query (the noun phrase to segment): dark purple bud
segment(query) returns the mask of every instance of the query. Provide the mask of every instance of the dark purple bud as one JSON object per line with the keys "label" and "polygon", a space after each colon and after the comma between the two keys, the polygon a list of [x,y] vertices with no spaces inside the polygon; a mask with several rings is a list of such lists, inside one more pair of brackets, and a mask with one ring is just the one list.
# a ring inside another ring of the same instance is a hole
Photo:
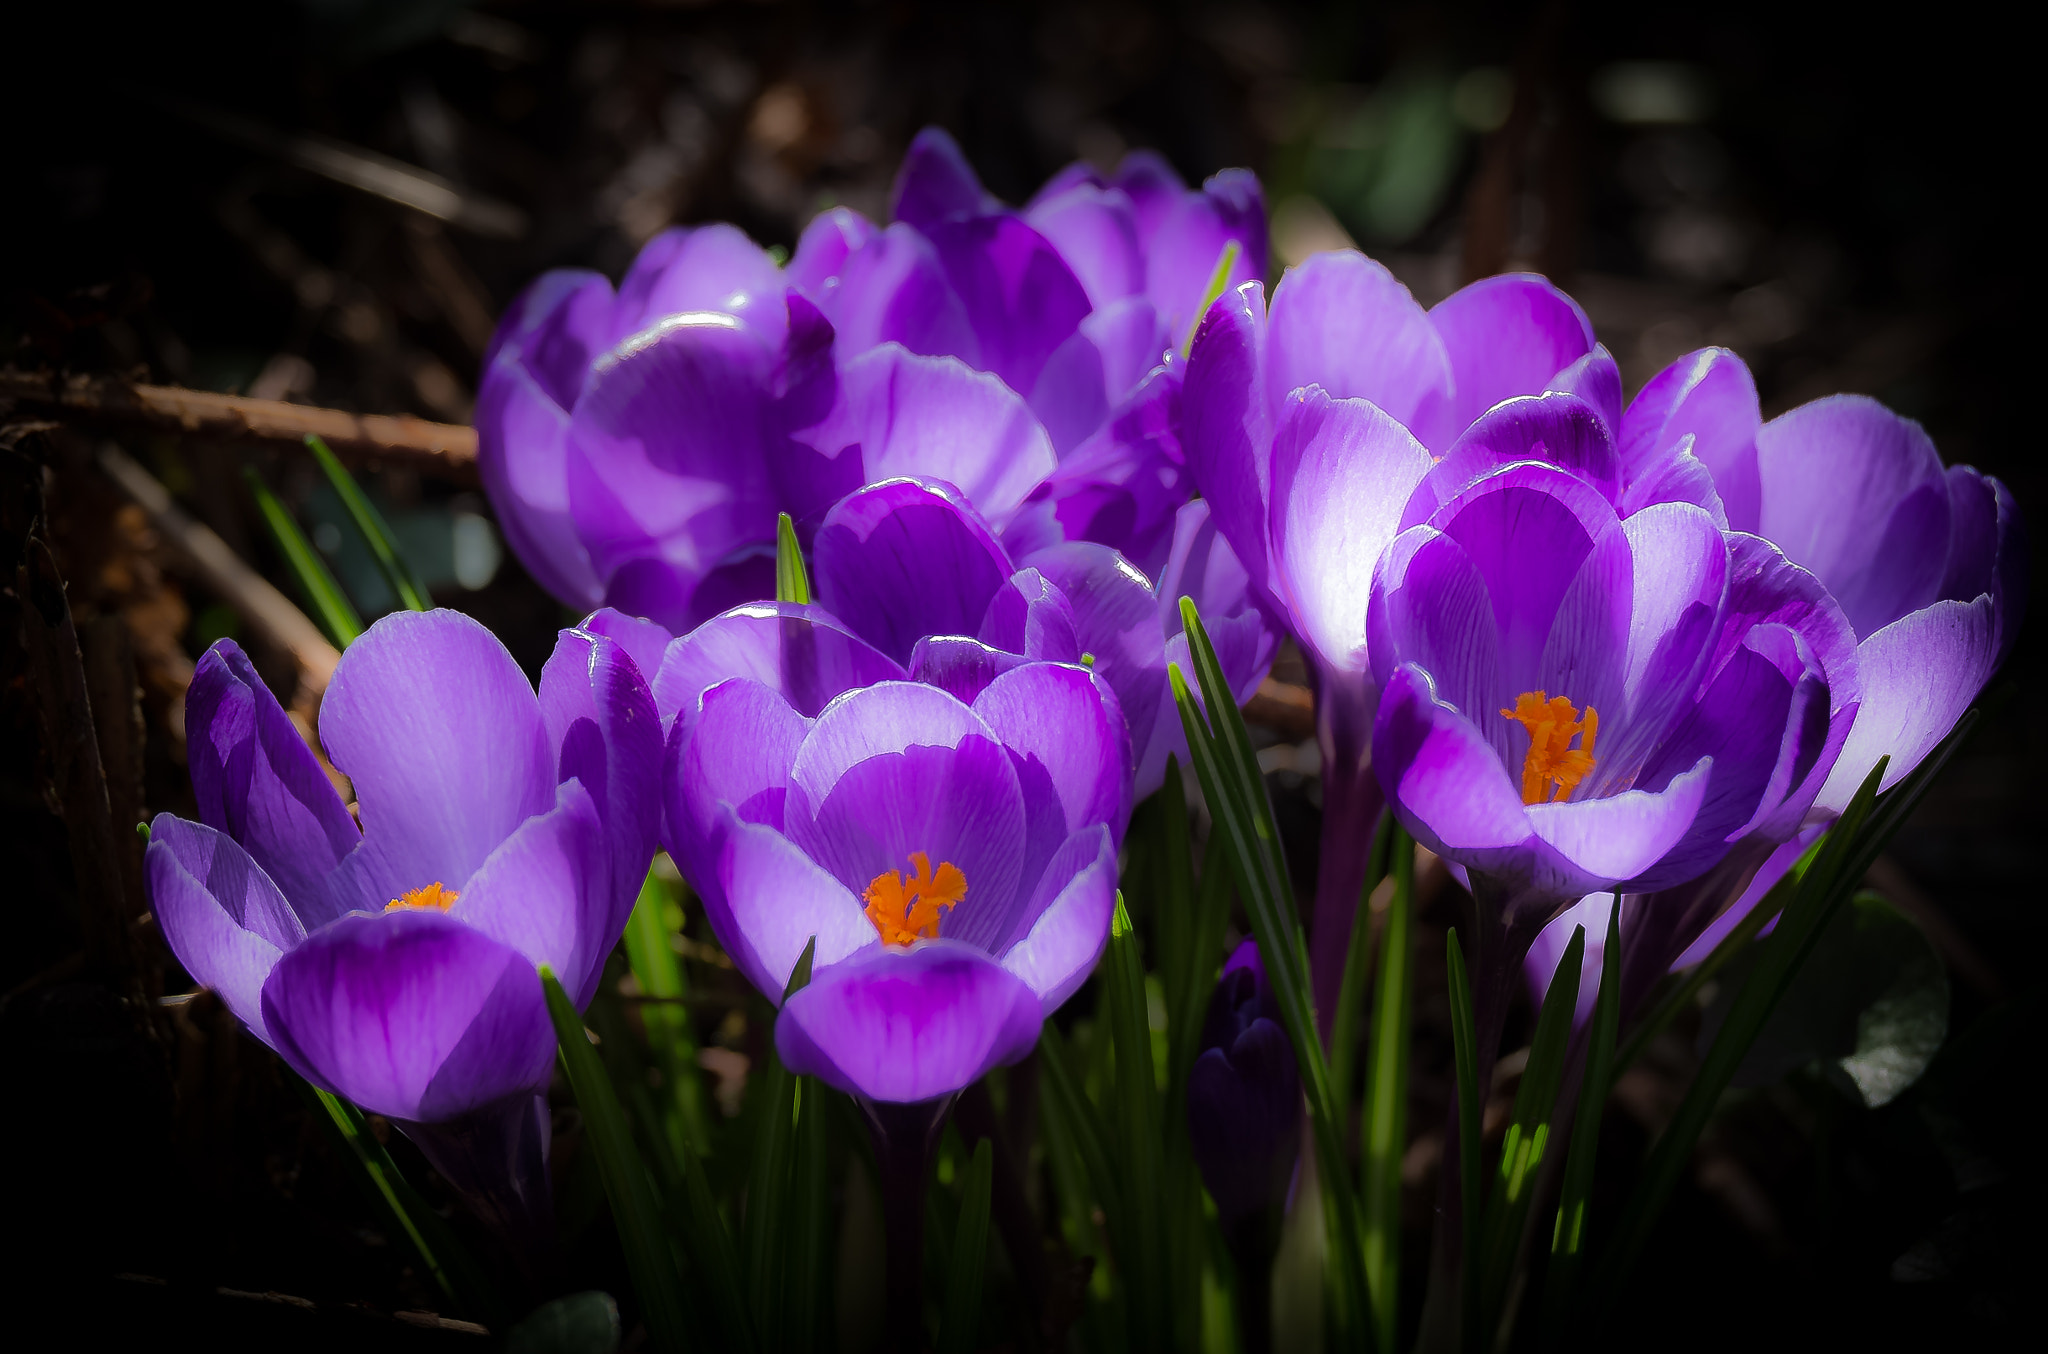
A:
{"label": "dark purple bud", "polygon": [[1299,1144],[1302,1094],[1297,1066],[1254,941],[1246,940],[1227,962],[1206,1016],[1201,1045],[1188,1082],[1189,1133],[1194,1157],[1225,1227],[1281,1204],[1292,1176]]}

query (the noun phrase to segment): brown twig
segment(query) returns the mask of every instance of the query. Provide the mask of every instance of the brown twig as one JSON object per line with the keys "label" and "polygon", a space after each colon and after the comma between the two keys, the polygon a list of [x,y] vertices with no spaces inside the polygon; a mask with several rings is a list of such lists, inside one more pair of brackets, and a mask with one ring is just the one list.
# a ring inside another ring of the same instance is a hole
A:
{"label": "brown twig", "polygon": [[407,415],[358,415],[345,411],[165,386],[138,384],[107,376],[65,376],[0,368],[0,399],[71,413],[95,422],[140,424],[215,437],[301,444],[308,434],[319,435],[342,456],[376,457],[400,461],[422,471],[473,484],[476,473],[476,434],[472,427],[430,421]]}
{"label": "brown twig", "polygon": [[1292,740],[1307,738],[1315,733],[1314,695],[1308,688],[1266,677],[1244,709],[1246,720],[1276,729]]}
{"label": "brown twig", "polygon": [[299,669],[302,699],[293,701],[295,706],[317,702],[341,657],[304,612],[236,555],[211,529],[193,519],[175,504],[166,488],[130,457],[111,444],[103,444],[96,457],[101,468],[147,515],[164,540],[190,561],[210,589],[219,594],[267,640],[290,653]]}

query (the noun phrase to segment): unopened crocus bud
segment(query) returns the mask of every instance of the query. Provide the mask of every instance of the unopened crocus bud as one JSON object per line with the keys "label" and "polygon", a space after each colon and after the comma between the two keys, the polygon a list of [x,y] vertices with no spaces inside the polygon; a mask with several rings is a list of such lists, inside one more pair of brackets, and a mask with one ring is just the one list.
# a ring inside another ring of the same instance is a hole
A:
{"label": "unopened crocus bud", "polygon": [[1227,962],[1206,1016],[1200,1050],[1188,1079],[1189,1132],[1193,1154],[1225,1229],[1263,1214],[1278,1214],[1294,1170],[1300,1136],[1301,1090],[1297,1066],[1255,943],[1247,939]]}

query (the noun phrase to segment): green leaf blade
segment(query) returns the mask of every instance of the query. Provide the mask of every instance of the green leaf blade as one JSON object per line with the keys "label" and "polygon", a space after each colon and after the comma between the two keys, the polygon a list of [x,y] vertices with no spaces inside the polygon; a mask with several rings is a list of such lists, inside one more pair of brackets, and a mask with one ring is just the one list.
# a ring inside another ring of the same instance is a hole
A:
{"label": "green leaf blade", "polygon": [[[1414,840],[1394,826],[1388,836],[1395,884],[1380,948],[1380,964],[1375,985],[1372,1039],[1366,1073],[1366,1096],[1361,1127],[1360,1208],[1363,1226],[1363,1260],[1372,1306],[1377,1348],[1390,1351],[1396,1347],[1401,1239],[1401,1166],[1405,1147],[1413,973]],[[1361,905],[1353,931],[1364,928],[1366,909]]]}
{"label": "green leaf blade", "polygon": [[973,1354],[979,1320],[991,1206],[993,1171],[993,1150],[991,1142],[983,1137],[976,1145],[963,1188],[963,1197],[951,1248],[949,1274],[938,1340],[939,1354]]}
{"label": "green leaf blade", "polygon": [[431,609],[430,594],[403,557],[390,527],[350,473],[341,463],[321,437],[308,433],[305,440],[357,531],[369,549],[376,564],[402,605],[413,612]]}
{"label": "green leaf blade", "polygon": [[790,514],[778,513],[776,564],[776,601],[783,603],[808,604],[812,601],[812,591]]}
{"label": "green leaf blade", "polygon": [[337,649],[346,649],[364,630],[361,618],[333,575],[285,508],[251,468],[244,468],[244,476],[269,531],[294,576],[300,592],[313,611],[314,619]]}

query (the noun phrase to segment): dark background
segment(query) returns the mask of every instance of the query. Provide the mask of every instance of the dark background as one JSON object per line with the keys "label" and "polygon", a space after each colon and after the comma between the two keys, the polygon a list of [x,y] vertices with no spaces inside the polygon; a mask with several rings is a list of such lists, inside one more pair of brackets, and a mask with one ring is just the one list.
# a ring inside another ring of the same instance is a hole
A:
{"label": "dark background", "polygon": [[[726,218],[785,248],[817,209],[843,202],[880,217],[901,148],[927,122],[952,130],[993,191],[1018,203],[1064,162],[1156,146],[1190,178],[1245,164],[1265,178],[1280,263],[1348,238],[1390,263],[1425,302],[1493,270],[1539,267],[1580,297],[1633,389],[1671,358],[1707,342],[1733,346],[1755,370],[1767,415],[1833,390],[1865,391],[1926,424],[1946,458],[1994,472],[2042,520],[2038,209],[2040,76],[2027,43],[1985,9],[1792,6],[1072,4],[238,3],[134,7],[78,0],[9,14],[0,226],[0,361],[466,422],[490,319],[538,270],[572,263],[618,273],[661,226]],[[1866,1113],[1797,1078],[1734,1103],[1639,1268],[1629,1346],[2005,1344],[2039,1324],[2041,1166],[2034,1135],[2043,917],[2036,878],[2048,807],[2037,778],[2048,748],[2037,624],[1985,696],[1986,719],[1888,860],[1883,884],[1943,950],[1954,988],[1951,1046],[1924,1083],[1886,1109]],[[268,1064],[216,1009],[171,1009],[146,1037],[107,988],[63,966],[78,944],[71,874],[15,635],[19,600],[4,602],[0,752],[0,1081],[10,1230],[36,1257],[8,1279],[85,1302],[41,1305],[60,1323],[183,1321],[294,1339],[428,1338],[377,1316],[420,1300],[390,1252],[360,1239],[362,1208]],[[149,732],[144,796],[150,811],[186,804],[175,710],[179,665],[238,622],[120,517],[115,497],[59,431],[5,453],[35,461],[79,621],[120,615],[135,635]],[[277,566],[238,476],[252,462],[311,523],[330,512],[298,459],[148,435],[126,445],[246,558]],[[516,230],[445,225],[294,166],[269,142],[310,133],[430,169],[471,199],[516,207]],[[508,558],[485,582],[428,561],[438,600],[480,614],[536,669],[563,614]],[[367,482],[428,554],[483,506],[474,488],[386,468]],[[213,1297],[213,1289],[315,1295],[321,1312]],[[1616,1157],[1658,1120],[1611,1111]],[[26,524],[7,515],[5,574],[12,580]]]}

